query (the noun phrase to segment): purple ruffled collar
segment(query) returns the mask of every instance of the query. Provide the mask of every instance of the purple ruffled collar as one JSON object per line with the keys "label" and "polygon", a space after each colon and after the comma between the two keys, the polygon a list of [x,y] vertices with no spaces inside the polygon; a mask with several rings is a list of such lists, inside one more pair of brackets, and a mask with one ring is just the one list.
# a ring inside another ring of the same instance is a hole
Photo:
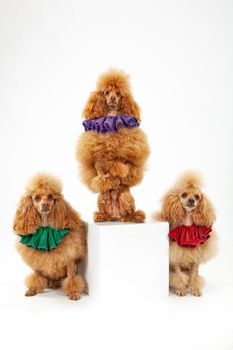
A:
{"label": "purple ruffled collar", "polygon": [[129,128],[138,127],[140,124],[134,116],[128,115],[117,115],[115,116],[106,116],[95,119],[87,120],[83,121],[83,125],[85,129],[85,131],[97,131],[95,132],[100,133],[117,132],[121,127],[124,128]]}

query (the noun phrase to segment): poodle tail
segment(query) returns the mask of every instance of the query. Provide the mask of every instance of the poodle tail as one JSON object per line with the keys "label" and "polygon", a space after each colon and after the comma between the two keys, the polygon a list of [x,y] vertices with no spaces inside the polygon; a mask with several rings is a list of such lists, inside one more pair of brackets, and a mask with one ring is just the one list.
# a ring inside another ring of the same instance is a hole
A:
{"label": "poodle tail", "polygon": [[161,212],[155,212],[154,214],[153,212],[152,219],[153,220],[157,222],[165,222],[166,221],[162,216]]}

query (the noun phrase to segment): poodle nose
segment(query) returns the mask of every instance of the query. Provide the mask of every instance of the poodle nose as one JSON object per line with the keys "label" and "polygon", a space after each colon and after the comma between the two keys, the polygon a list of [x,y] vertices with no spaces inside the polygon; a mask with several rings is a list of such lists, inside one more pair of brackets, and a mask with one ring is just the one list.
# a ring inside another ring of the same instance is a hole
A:
{"label": "poodle nose", "polygon": [[114,95],[113,94],[110,98],[111,101],[115,101],[116,100],[116,96]]}
{"label": "poodle nose", "polygon": [[189,198],[188,203],[191,205],[193,205],[195,201],[193,198]]}
{"label": "poodle nose", "polygon": [[42,203],[42,209],[44,210],[48,210],[49,208],[49,207],[48,203]]}

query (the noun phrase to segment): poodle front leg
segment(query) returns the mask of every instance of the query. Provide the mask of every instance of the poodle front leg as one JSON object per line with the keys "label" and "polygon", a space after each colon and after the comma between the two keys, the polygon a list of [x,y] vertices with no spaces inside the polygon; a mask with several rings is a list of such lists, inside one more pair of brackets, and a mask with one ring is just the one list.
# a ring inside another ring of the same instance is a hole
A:
{"label": "poodle front leg", "polygon": [[170,267],[169,278],[169,287],[173,290],[174,290],[176,295],[181,296],[185,296],[186,294],[186,290],[188,286],[189,277],[185,273],[181,271],[181,269],[179,265],[172,265],[174,266]]}
{"label": "poodle front leg", "polygon": [[90,186],[92,191],[96,193],[101,193],[106,192],[112,189],[116,189],[119,186],[120,182],[119,178],[110,176],[110,174],[106,174],[102,175],[98,175],[94,177],[91,181]]}
{"label": "poodle front leg", "polygon": [[94,164],[96,171],[98,176],[104,176],[106,174],[103,168],[103,163],[100,161],[96,161]]}
{"label": "poodle front leg", "polygon": [[114,176],[115,177],[124,178],[128,175],[129,171],[129,166],[126,164],[120,161],[113,161],[111,166],[109,170],[110,175]]}
{"label": "poodle front leg", "polygon": [[93,164],[96,170],[97,176],[94,177],[91,181],[91,187],[92,191],[98,193],[102,193],[107,191],[118,187],[120,182],[119,178],[116,177],[111,175],[106,169],[110,168],[109,167],[107,163],[107,165],[102,163],[102,161],[97,161]]}
{"label": "poodle front leg", "polygon": [[81,293],[85,292],[86,288],[86,284],[82,276],[76,274],[77,270],[77,267],[75,262],[71,262],[67,267],[67,277],[63,280],[62,285],[64,291],[67,295],[69,299],[73,300],[77,300],[81,298],[80,297]]}
{"label": "poodle front leg", "polygon": [[36,272],[31,274],[26,278],[25,283],[28,289],[27,290],[25,293],[25,296],[33,296],[40,292],[45,288],[47,287],[47,279],[39,274],[39,273]]}
{"label": "poodle front leg", "polygon": [[197,264],[193,264],[190,271],[190,279],[189,284],[191,295],[196,296],[201,296],[202,294],[201,290],[204,286],[204,280],[201,276],[200,277],[198,273],[199,265]]}

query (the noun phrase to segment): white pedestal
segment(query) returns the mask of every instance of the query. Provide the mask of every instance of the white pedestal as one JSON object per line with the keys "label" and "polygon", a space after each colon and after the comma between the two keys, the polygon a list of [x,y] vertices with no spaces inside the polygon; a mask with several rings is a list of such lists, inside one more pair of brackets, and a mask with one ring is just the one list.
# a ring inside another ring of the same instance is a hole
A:
{"label": "white pedestal", "polygon": [[88,258],[86,270],[86,276],[90,297],[97,298],[117,298],[121,297],[146,298],[151,297],[154,299],[157,297],[167,296],[169,291],[169,271],[168,242],[167,235],[169,226],[165,223],[148,223],[142,224],[120,223],[106,223],[102,224],[88,223]]}

